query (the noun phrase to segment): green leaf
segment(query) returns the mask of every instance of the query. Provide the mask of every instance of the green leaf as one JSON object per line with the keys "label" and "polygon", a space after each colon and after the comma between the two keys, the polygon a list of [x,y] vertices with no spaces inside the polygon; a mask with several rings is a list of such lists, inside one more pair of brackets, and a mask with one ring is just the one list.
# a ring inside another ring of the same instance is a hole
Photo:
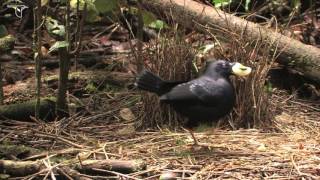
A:
{"label": "green leaf", "polygon": [[219,8],[226,5],[230,4],[232,1],[233,0],[212,0],[212,3],[214,3],[214,6],[218,8]]}
{"label": "green leaf", "polygon": [[264,86],[264,88],[265,92],[270,93],[274,92],[273,91],[273,87],[271,83],[269,82],[267,82]]}
{"label": "green leaf", "polygon": [[291,3],[291,7],[295,9],[298,9],[301,5],[301,1],[299,0],[292,0]]}
{"label": "green leaf", "polygon": [[82,10],[84,9],[84,4],[87,3],[87,8],[89,11],[89,7],[94,6],[94,0],[76,0],[71,0],[70,3],[71,8],[76,9],[77,7],[77,5],[78,1],[79,1],[79,9]]}
{"label": "green leaf", "polygon": [[160,20],[156,20],[152,22],[148,25],[148,26],[155,29],[160,30],[164,28],[168,27],[166,23],[164,21]]}
{"label": "green leaf", "polygon": [[57,35],[61,37],[64,37],[65,33],[65,26],[61,25],[59,25],[56,27],[57,28],[53,30],[52,33]]}
{"label": "green leaf", "polygon": [[251,1],[252,0],[246,0],[245,3],[245,10],[248,11],[249,9],[249,5]]}
{"label": "green leaf", "polygon": [[47,5],[49,1],[47,0],[41,0],[41,6],[43,6]]}
{"label": "green leaf", "polygon": [[46,20],[45,24],[47,29],[50,34],[56,35],[60,37],[64,37],[65,35],[65,26],[61,25],[58,24],[58,21],[50,17],[47,17]]}
{"label": "green leaf", "polygon": [[94,22],[98,20],[99,20],[98,14],[99,15],[97,11],[90,10],[92,11],[88,11],[86,19],[86,21],[90,22]]}
{"label": "green leaf", "polygon": [[152,13],[151,12],[142,10],[142,12],[143,22],[145,26],[149,26],[149,25],[157,20],[156,16]]}
{"label": "green leaf", "polygon": [[0,38],[5,36],[8,35],[8,32],[5,26],[4,25],[0,25]]}
{"label": "green leaf", "polygon": [[55,41],[55,45],[54,43],[50,48],[48,53],[49,53],[58,49],[61,48],[69,46],[69,43],[66,41],[57,41],[56,43]]}
{"label": "green leaf", "polygon": [[94,4],[98,12],[103,13],[105,13],[110,12],[118,7],[118,0],[95,0]]}
{"label": "green leaf", "polygon": [[209,50],[213,49],[216,45],[215,43],[211,44],[208,44],[200,47],[199,50],[200,52],[198,53],[206,54]]}
{"label": "green leaf", "polygon": [[[99,13],[94,3],[95,3],[95,0],[79,0],[79,8],[81,10],[85,9],[84,8],[85,2],[87,5],[87,15],[86,20],[90,22],[92,22],[96,21]],[[77,7],[77,2],[78,0],[71,0],[70,3],[70,5],[72,9],[76,9]],[[109,0],[105,0],[108,2],[109,2]]]}

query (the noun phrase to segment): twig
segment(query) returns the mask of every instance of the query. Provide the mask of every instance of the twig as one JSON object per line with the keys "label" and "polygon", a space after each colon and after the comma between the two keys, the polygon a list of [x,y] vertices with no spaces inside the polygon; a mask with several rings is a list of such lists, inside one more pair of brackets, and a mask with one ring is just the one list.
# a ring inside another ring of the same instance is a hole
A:
{"label": "twig", "polygon": [[117,172],[113,171],[105,170],[104,169],[92,168],[92,170],[103,172],[114,174],[119,176],[135,180],[142,180],[138,178],[137,178],[127,175]]}
{"label": "twig", "polygon": [[293,166],[296,170],[297,172],[300,176],[311,177],[313,179],[318,179],[318,177],[316,177],[310,174],[301,172],[299,168],[295,162],[294,159],[294,155],[292,155],[290,156],[291,162]]}
{"label": "twig", "polygon": [[51,135],[47,134],[38,133],[34,135],[36,135],[36,136],[48,138],[57,139],[70,145],[78,148],[84,148],[84,146],[82,145],[77,144],[70,141],[59,136],[55,135]]}

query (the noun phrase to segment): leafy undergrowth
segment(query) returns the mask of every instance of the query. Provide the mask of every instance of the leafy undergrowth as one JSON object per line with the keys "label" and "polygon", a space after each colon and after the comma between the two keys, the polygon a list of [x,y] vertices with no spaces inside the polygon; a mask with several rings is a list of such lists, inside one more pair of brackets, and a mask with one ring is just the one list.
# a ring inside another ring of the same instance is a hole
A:
{"label": "leafy undergrowth", "polygon": [[[320,135],[318,131],[320,124],[318,117],[320,117],[320,109],[319,105],[300,100],[279,91],[272,97],[273,103],[278,105],[280,114],[274,120],[277,128],[274,132],[252,129],[231,131],[217,128],[210,128],[194,134],[199,144],[195,145],[194,140],[189,132],[185,131],[175,132],[164,129],[140,132],[135,131],[133,126],[135,118],[129,109],[138,99],[140,95],[126,92],[117,92],[113,94],[100,94],[100,98],[106,104],[103,108],[108,110],[86,116],[79,116],[75,115],[69,118],[49,123],[33,122],[0,121],[0,141],[2,145],[23,145],[44,151],[22,156],[18,154],[12,159],[33,160],[41,160],[47,162],[47,167],[40,173],[27,176],[27,178],[44,177],[50,173],[59,174],[58,168],[72,161],[77,161],[87,159],[98,159],[141,160],[147,164],[147,169],[129,174],[113,173],[103,176],[104,179],[157,179],[164,173],[170,172],[183,179],[211,179],[215,178],[224,179],[296,179],[304,178],[315,179],[320,176]],[[83,177],[97,179],[101,178],[101,176],[83,174]]]}

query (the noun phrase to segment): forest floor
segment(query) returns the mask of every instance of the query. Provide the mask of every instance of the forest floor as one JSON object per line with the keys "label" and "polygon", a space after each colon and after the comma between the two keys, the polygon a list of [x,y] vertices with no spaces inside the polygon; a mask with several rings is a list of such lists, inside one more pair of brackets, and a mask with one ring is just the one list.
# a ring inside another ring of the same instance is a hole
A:
{"label": "forest floor", "polygon": [[[156,130],[147,130],[139,131],[135,130],[134,123],[140,117],[136,115],[139,110],[140,93],[129,88],[125,78],[120,84],[109,83],[110,79],[84,79],[80,78],[71,82],[68,94],[68,102],[82,104],[86,114],[72,113],[71,117],[51,122],[44,122],[35,120],[28,122],[10,120],[0,121],[0,145],[15,145],[33,148],[37,151],[27,150],[7,152],[0,148],[1,158],[16,160],[37,160],[45,162],[46,167],[40,172],[23,177],[25,179],[42,178],[59,174],[58,168],[65,165],[71,160],[92,159],[140,160],[146,164],[146,169],[127,174],[112,171],[108,171],[108,175],[103,176],[95,174],[79,174],[79,177],[90,179],[157,179],[161,176],[176,176],[181,179],[320,179],[320,112],[319,93],[317,89],[312,89],[310,97],[302,98],[298,93],[299,87],[290,91],[275,87],[270,102],[277,109],[277,113],[272,120],[273,124],[270,129],[241,129],[235,130],[223,127],[195,130],[194,134],[198,144],[187,130],[182,129],[175,131],[160,127]],[[127,38],[127,32],[123,32],[123,28],[115,29],[116,25],[112,24],[108,28],[103,25],[84,30],[83,42],[85,58],[99,57],[98,62],[88,67],[82,64],[78,65],[77,70],[72,66],[71,73],[84,72],[87,76],[113,72],[128,74],[128,77],[133,77],[135,66],[132,62],[133,56]],[[15,25],[8,30],[16,35],[18,40],[15,47],[18,52],[18,60],[4,64],[5,73],[4,77],[5,81],[4,92],[6,105],[35,98],[33,52],[30,44],[32,44],[31,29],[20,34],[15,32]],[[44,64],[42,96],[55,95],[57,86],[57,78],[50,81],[47,78],[58,73],[57,64],[57,56],[54,54],[43,57],[56,62]],[[301,26],[293,26],[291,31],[301,31],[298,35],[301,42],[306,36],[315,37],[320,34],[319,19],[316,24],[308,18],[305,23],[300,22]],[[313,32],[304,25],[308,24],[318,28],[311,28]],[[312,45],[320,47],[315,41]],[[49,42],[50,38],[43,40]]]}
{"label": "forest floor", "polygon": [[[40,177],[55,171],[51,166],[58,167],[66,163],[65,159],[76,159],[83,156],[90,159],[141,160],[147,165],[146,169],[129,174],[114,173],[103,177],[96,175],[83,175],[88,178],[99,179],[157,179],[162,175],[174,175],[183,179],[316,179],[320,178],[320,136],[319,129],[320,105],[309,103],[304,100],[295,99],[292,95],[281,93],[273,96],[273,102],[281,105],[282,112],[274,118],[275,131],[267,131],[256,129],[249,129],[231,130],[216,128],[209,128],[193,133],[198,142],[197,146],[189,131],[171,131],[167,129],[160,129],[156,131],[135,131],[134,124],[135,117],[124,101],[128,102],[136,96],[133,92],[119,91],[113,93],[100,93],[101,102],[111,102],[100,108],[106,111],[87,116],[74,116],[61,120],[48,123],[40,122],[0,121],[1,143],[6,144],[22,145],[40,150],[40,152],[16,152],[15,156],[27,160],[40,159],[49,163],[47,168]],[[40,176],[36,175],[27,176],[28,178]]]}

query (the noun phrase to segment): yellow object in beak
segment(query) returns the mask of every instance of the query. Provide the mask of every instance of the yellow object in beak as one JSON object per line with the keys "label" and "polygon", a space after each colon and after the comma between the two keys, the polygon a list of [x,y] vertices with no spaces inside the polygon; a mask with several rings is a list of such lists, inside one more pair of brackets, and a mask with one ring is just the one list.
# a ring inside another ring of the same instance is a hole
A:
{"label": "yellow object in beak", "polygon": [[250,74],[252,70],[251,68],[243,65],[237,62],[232,66],[232,73],[238,76],[243,77],[241,76],[246,76]]}

